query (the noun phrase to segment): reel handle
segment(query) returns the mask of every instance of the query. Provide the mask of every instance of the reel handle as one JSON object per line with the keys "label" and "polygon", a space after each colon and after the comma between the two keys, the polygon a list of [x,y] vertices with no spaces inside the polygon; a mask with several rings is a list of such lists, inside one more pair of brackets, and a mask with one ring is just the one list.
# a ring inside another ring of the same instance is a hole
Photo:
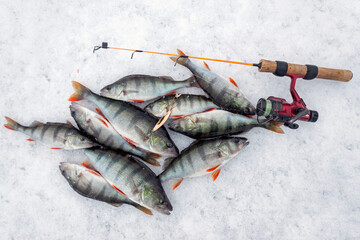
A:
{"label": "reel handle", "polygon": [[273,61],[261,59],[259,65],[259,72],[269,72],[273,73],[278,76],[284,76],[287,74],[295,74],[304,76],[304,79],[310,80],[311,79],[317,78],[347,82],[351,80],[353,76],[353,74],[350,70],[334,69],[318,67],[314,65],[304,65],[288,63],[280,61]]}

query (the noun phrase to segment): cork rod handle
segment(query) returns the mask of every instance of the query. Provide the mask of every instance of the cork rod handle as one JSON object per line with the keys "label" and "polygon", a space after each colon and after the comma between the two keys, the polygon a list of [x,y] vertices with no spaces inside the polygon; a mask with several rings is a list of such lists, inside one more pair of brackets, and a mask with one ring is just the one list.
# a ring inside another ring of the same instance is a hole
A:
{"label": "cork rod handle", "polygon": [[260,61],[261,66],[259,69],[260,72],[270,72],[276,75],[283,76],[286,74],[296,74],[305,76],[304,79],[310,79],[317,78],[347,82],[352,79],[353,73],[349,70],[334,69],[318,67],[313,65],[305,65],[295,64],[277,61],[273,61],[262,59]]}

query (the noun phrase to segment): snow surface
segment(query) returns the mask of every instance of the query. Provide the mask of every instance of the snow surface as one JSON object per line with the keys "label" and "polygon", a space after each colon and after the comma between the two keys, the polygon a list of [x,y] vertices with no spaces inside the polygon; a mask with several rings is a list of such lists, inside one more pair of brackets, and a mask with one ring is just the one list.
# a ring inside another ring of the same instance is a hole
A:
{"label": "snow surface", "polygon": [[[283,129],[287,133],[282,135],[258,128],[246,134],[251,144],[223,168],[217,181],[213,182],[210,176],[184,180],[178,189],[172,191],[169,182],[164,187],[174,207],[173,215],[167,216],[156,213],[151,217],[130,206],[114,207],[107,204],[84,198],[73,191],[60,173],[58,166],[61,161],[80,162],[86,157],[79,151],[74,152],[51,150],[39,143],[25,141],[26,135],[1,128],[0,149],[0,239],[360,239],[360,99],[359,95],[360,29],[360,4],[357,0],[339,1],[334,0],[228,1],[201,0],[197,1],[104,1],[10,1],[2,0],[0,6],[1,23],[0,60],[1,69],[0,96],[1,124],[5,123],[4,116],[9,116],[24,124],[30,124],[33,120],[63,122],[71,118],[67,99],[73,92],[71,81],[76,80],[96,91],[125,75],[131,74],[168,75],[180,80],[191,76],[190,72],[180,65],[175,67],[168,57],[137,52],[130,61],[130,52],[102,50],[92,54],[93,46],[107,40],[111,46],[168,52],[175,53],[177,47],[190,55],[254,62],[258,62],[261,58],[353,70],[354,78],[348,83],[324,80],[298,81],[297,90],[310,109],[318,110],[320,117],[317,123],[301,122],[298,130]],[[290,100],[288,79],[260,72],[251,67],[211,62],[207,62],[215,73],[234,78],[243,91],[255,105],[260,97],[277,96]],[[192,141],[179,134],[170,133],[181,150]]]}

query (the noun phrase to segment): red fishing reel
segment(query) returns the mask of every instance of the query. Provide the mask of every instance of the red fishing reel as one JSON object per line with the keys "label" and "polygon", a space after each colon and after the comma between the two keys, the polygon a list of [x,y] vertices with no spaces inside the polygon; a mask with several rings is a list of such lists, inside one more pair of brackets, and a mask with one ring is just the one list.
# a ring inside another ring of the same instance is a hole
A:
{"label": "red fishing reel", "polygon": [[316,122],[319,116],[317,111],[311,110],[307,108],[305,103],[295,90],[295,86],[297,78],[304,78],[304,75],[289,74],[285,74],[291,78],[290,92],[294,101],[290,104],[284,99],[271,96],[266,99],[262,98],[258,100],[256,111],[258,116],[263,116],[270,120],[272,120],[280,122],[284,122],[284,125],[292,129],[296,129],[300,126],[294,122],[298,120],[312,122]]}

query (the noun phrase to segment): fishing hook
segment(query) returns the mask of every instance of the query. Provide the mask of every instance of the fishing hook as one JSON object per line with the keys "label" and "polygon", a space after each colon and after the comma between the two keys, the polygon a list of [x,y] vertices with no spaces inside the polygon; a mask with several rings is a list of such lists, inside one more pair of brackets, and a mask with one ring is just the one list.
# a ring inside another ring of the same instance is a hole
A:
{"label": "fishing hook", "polygon": [[179,59],[182,58],[188,58],[188,56],[187,56],[182,55],[178,57],[175,62],[174,67],[177,65]]}
{"label": "fishing hook", "polygon": [[135,52],[144,52],[141,50],[136,50],[132,53],[131,58],[132,60],[133,58],[133,56]]}

